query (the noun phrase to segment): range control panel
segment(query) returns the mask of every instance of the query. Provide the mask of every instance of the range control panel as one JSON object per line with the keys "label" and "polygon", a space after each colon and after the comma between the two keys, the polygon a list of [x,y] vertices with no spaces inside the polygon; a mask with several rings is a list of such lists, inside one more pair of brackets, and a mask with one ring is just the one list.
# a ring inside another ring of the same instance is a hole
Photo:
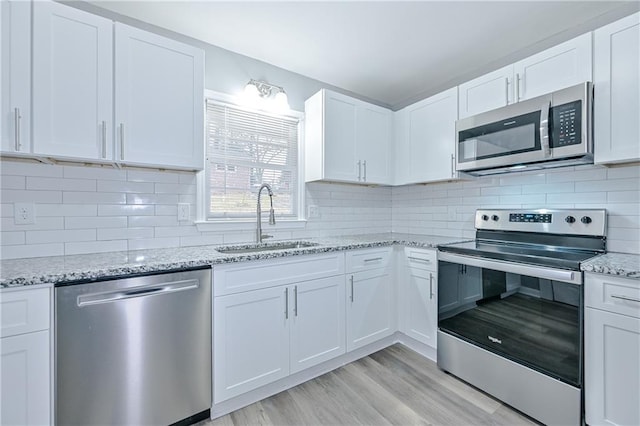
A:
{"label": "range control panel", "polygon": [[577,235],[606,236],[606,209],[542,209],[520,210],[494,209],[478,209],[475,216],[475,229],[482,230],[513,231]]}
{"label": "range control panel", "polygon": [[546,223],[552,223],[552,214],[525,213],[509,213],[509,222],[525,222]]}

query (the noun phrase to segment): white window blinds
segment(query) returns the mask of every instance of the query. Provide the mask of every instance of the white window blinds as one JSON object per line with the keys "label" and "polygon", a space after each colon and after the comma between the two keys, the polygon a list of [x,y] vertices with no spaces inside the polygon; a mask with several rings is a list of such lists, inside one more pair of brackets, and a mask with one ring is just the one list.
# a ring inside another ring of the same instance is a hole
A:
{"label": "white window blinds", "polygon": [[255,217],[257,192],[263,182],[272,186],[274,194],[274,208],[278,217],[286,216],[297,217],[298,199],[298,120],[288,117],[277,116],[266,113],[252,111],[229,105],[207,100],[207,179],[209,199],[208,208],[208,217],[212,219],[219,218],[228,218]]}

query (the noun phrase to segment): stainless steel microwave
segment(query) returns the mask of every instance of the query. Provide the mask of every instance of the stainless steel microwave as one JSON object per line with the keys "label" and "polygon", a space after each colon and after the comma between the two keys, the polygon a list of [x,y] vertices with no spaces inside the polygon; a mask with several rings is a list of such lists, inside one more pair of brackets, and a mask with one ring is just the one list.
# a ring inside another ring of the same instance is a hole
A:
{"label": "stainless steel microwave", "polygon": [[593,163],[592,122],[592,109],[593,89],[590,81],[575,86],[456,121],[456,170],[476,175],[494,174],[520,170],[535,169]]}

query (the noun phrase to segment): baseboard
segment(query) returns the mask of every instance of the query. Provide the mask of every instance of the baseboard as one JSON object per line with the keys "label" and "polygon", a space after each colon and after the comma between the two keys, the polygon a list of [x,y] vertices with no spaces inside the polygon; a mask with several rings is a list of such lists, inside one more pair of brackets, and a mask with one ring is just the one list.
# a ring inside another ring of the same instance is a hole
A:
{"label": "baseboard", "polygon": [[397,332],[389,336],[365,346],[310,368],[238,396],[217,404],[213,404],[211,410],[211,419],[217,418],[291,388],[357,360],[397,343],[401,343],[420,354],[434,361],[436,360],[436,353],[434,349],[399,332]]}

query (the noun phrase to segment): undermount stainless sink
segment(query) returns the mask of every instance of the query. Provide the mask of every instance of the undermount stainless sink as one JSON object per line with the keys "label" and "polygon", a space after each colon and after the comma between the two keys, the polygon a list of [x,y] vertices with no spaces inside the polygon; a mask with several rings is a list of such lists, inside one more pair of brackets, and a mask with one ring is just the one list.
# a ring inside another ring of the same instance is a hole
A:
{"label": "undermount stainless sink", "polygon": [[297,249],[318,246],[318,243],[307,242],[303,241],[298,241],[296,242],[270,243],[239,246],[233,246],[216,249],[219,252],[225,254],[243,254],[270,251],[292,249]]}

